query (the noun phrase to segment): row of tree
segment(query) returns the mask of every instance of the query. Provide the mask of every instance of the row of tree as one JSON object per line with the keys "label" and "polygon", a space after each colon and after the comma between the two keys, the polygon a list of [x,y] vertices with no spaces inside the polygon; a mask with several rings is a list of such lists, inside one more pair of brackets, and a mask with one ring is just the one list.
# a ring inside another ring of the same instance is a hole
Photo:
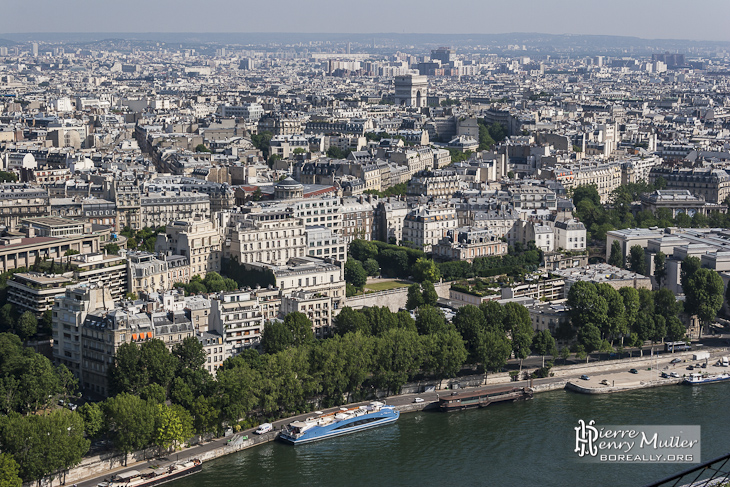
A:
{"label": "row of tree", "polygon": [[641,346],[646,341],[658,342],[668,338],[672,341],[683,339],[685,332],[685,327],[679,317],[682,310],[682,303],[677,301],[673,293],[666,288],[655,291],[625,287],[617,290],[609,284],[581,281],[571,285],[567,302],[570,307],[570,323],[564,322],[557,331],[558,338],[570,340],[577,336],[576,351],[580,353],[590,353],[596,350],[611,350],[617,340],[621,346]]}

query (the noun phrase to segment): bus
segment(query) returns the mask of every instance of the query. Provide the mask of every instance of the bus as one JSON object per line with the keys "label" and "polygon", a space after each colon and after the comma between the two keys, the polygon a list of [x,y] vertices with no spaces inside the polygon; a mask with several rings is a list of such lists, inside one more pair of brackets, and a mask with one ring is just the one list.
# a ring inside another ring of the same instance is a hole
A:
{"label": "bus", "polygon": [[691,346],[687,342],[681,341],[675,342],[665,342],[665,352],[674,352],[687,351],[691,350]]}

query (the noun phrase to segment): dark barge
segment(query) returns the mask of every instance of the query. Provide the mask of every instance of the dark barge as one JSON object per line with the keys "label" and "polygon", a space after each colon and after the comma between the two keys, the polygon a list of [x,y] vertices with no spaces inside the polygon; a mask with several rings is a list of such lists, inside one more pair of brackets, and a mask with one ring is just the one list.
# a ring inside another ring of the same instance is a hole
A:
{"label": "dark barge", "polygon": [[457,393],[455,392],[448,396],[439,397],[439,410],[446,412],[461,410],[465,409],[486,407],[491,404],[509,401],[513,402],[521,400],[527,400],[533,398],[533,390],[528,387],[518,387],[511,386],[485,390]]}

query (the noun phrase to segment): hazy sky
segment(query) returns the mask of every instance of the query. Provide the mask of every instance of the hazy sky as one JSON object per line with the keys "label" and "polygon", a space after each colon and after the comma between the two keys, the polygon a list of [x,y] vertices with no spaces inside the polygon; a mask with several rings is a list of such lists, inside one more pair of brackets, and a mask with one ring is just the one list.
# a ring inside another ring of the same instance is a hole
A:
{"label": "hazy sky", "polygon": [[661,38],[730,41],[730,0],[491,0],[370,0],[360,1],[308,0],[88,0],[5,0],[0,21],[0,33],[45,32],[295,32],[318,33],[482,33],[533,32],[560,34],[590,34],[627,35],[648,38]]}

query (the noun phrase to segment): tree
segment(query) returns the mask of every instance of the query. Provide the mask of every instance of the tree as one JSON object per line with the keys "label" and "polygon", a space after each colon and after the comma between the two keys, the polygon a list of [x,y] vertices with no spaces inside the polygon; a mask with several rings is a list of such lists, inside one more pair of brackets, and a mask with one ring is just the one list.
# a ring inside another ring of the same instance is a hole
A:
{"label": "tree", "polygon": [[439,379],[455,376],[461,369],[467,358],[467,353],[463,339],[459,333],[452,327],[437,333],[429,335],[425,338],[425,347],[428,357],[424,366],[434,375]]}
{"label": "tree", "polygon": [[573,191],[572,199],[575,206],[577,207],[579,203],[584,200],[588,200],[596,207],[600,207],[602,206],[599,193],[595,184],[593,185],[583,185],[576,187]]}
{"label": "tree", "polygon": [[591,323],[587,323],[578,330],[578,342],[583,348],[585,352],[589,354],[600,348],[602,342],[601,335],[599,328]]}
{"label": "tree", "polygon": [[420,368],[422,355],[421,350],[421,342],[416,332],[402,329],[389,329],[377,340],[374,352],[374,362],[373,379],[377,387],[385,389],[389,392],[399,392],[401,388],[416,371]]}
{"label": "tree", "polygon": [[692,276],[687,279],[686,286],[683,286],[685,294],[685,309],[689,314],[697,315],[701,322],[707,325],[715,318],[723,303],[724,284],[722,278],[715,270],[700,268]]}
{"label": "tree", "polygon": [[83,421],[86,434],[89,438],[96,438],[102,431],[104,420],[104,415],[98,403],[87,402],[77,409]]}
{"label": "tree", "polygon": [[256,187],[251,196],[252,201],[259,201],[262,199],[263,195],[262,191],[261,191],[260,187]]}
{"label": "tree", "polygon": [[27,311],[22,314],[18,320],[16,327],[16,333],[20,336],[22,340],[26,341],[32,337],[37,333],[37,319],[33,313],[29,311]]}
{"label": "tree", "polygon": [[[640,302],[639,293],[634,287],[624,287],[618,290],[620,295],[621,295],[625,311],[626,330],[634,330],[640,307]],[[622,344],[623,342],[623,335],[622,337]]]}
{"label": "tree", "polygon": [[160,385],[155,383],[151,383],[144,386],[140,389],[139,394],[140,398],[148,402],[156,404],[164,404],[167,398],[167,394],[165,388]]}
{"label": "tree", "polygon": [[284,323],[290,331],[292,335],[292,345],[295,347],[300,347],[311,344],[314,340],[314,334],[312,328],[312,323],[304,313],[298,312],[294,312],[286,315]]}
{"label": "tree", "polygon": [[485,380],[488,371],[497,371],[501,369],[505,366],[512,350],[509,339],[503,332],[488,330],[482,332],[480,342],[477,351],[477,355],[484,368],[485,376]]}
{"label": "tree", "polygon": [[545,355],[550,355],[554,356],[557,355],[557,350],[554,338],[548,329],[535,333],[532,344],[532,349],[538,354],[542,356],[542,367],[545,367]]}
{"label": "tree", "polygon": [[216,409],[210,400],[201,395],[196,398],[191,411],[193,416],[193,423],[195,432],[202,435],[216,429],[220,412]]}
{"label": "tree", "polygon": [[314,335],[312,329],[312,323],[306,315],[300,312],[294,312],[286,315],[284,322],[269,322],[265,324],[261,341],[262,347],[267,354],[274,354],[285,350],[292,347],[296,347],[309,344],[314,341]]}
{"label": "tree", "polygon": [[367,274],[361,263],[354,259],[348,259],[345,264],[344,269],[344,277],[346,282],[351,284],[358,289],[362,289],[367,281]]}
{"label": "tree", "polygon": [[524,306],[511,302],[504,306],[505,315],[504,320],[504,328],[510,332],[512,349],[516,358],[520,360],[520,368],[522,364],[522,360],[526,358],[530,355],[531,351],[530,347],[532,343],[534,332],[528,311]]}
{"label": "tree", "polygon": [[666,269],[665,265],[666,261],[666,255],[660,251],[655,254],[654,260],[654,266],[655,264],[654,276],[658,285],[661,289],[666,273]]}
{"label": "tree", "polygon": [[579,281],[571,286],[568,296],[567,302],[571,309],[570,314],[573,325],[579,330],[585,325],[590,324],[600,327],[603,327],[608,315],[608,304],[604,298],[600,296],[594,283],[583,281]]}
{"label": "tree", "polygon": [[344,335],[347,333],[359,331],[366,335],[371,335],[371,330],[370,325],[366,316],[362,313],[347,306],[340,310],[340,313],[333,319],[334,331],[339,335]]}
{"label": "tree", "polygon": [[486,328],[486,320],[481,310],[475,306],[471,305],[467,305],[458,309],[452,321],[458,331],[466,342],[467,351],[469,355],[468,359],[470,363],[481,363],[481,354],[480,349],[483,345],[484,337],[484,332]]}
{"label": "tree", "polygon": [[611,251],[608,263],[616,267],[623,268],[625,265],[625,261],[622,250],[620,242],[617,240],[613,240],[611,247]]}
{"label": "tree", "polygon": [[369,259],[373,259],[377,261],[378,255],[378,247],[371,241],[359,239],[355,239],[350,244],[347,251],[356,259],[363,262]]}
{"label": "tree", "polygon": [[416,318],[415,322],[419,335],[430,335],[445,332],[449,329],[449,327],[446,322],[443,312],[439,309],[429,305],[424,305],[419,307],[416,313]]}
{"label": "tree", "polygon": [[631,271],[642,275],[646,275],[647,271],[646,266],[644,249],[642,246],[637,244],[630,248],[629,263],[630,269]]}
{"label": "tree", "polygon": [[210,149],[203,144],[201,143],[196,146],[195,149],[196,152],[203,152],[208,153],[212,152]]}
{"label": "tree", "polygon": [[158,384],[167,390],[174,376],[178,364],[176,358],[170,352],[162,340],[154,339],[143,343],[140,348],[140,357],[141,363],[148,373],[149,381],[153,383]]}
{"label": "tree", "polygon": [[155,430],[158,407],[136,396],[124,392],[106,400],[102,407],[105,415],[108,428],[116,448],[124,453],[132,452],[147,446],[153,441]]}
{"label": "tree", "polygon": [[435,264],[433,260],[422,257],[417,259],[413,268],[413,275],[415,280],[419,282],[429,281],[433,283],[438,281],[440,278],[440,272]]}
{"label": "tree", "polygon": [[16,182],[17,180],[17,176],[15,173],[11,172],[4,171],[0,171],[0,182]]}
{"label": "tree", "polygon": [[425,280],[422,285],[423,293],[423,297],[424,303],[428,305],[435,306],[437,303],[439,297],[432,282],[428,280]]}
{"label": "tree", "polygon": [[19,467],[17,463],[11,455],[4,453],[0,453],[0,487],[22,487],[22,479],[18,476],[19,472]]}
{"label": "tree", "polygon": [[127,392],[134,393],[139,391],[143,386],[149,382],[149,375],[143,365],[139,348],[136,343],[131,342],[120,345],[118,349],[112,365],[108,368],[109,384],[110,392],[117,394],[121,392]]}
{"label": "tree", "polygon": [[600,328],[603,338],[610,339],[612,343],[614,338],[627,333],[628,329],[625,314],[626,311],[622,297],[616,289],[607,283],[599,283],[596,287],[599,296],[605,300],[607,305],[607,314],[606,319],[600,324]]}
{"label": "tree", "polygon": [[[186,436],[186,432],[178,410],[163,404],[157,404],[157,408],[155,421],[154,444],[162,451],[166,451],[171,448],[176,449],[178,445],[185,442],[190,436]],[[191,424],[189,429],[193,429]]]}
{"label": "tree", "polygon": [[411,310],[415,309],[425,304],[420,284],[415,283],[408,287],[406,306],[406,309]]}
{"label": "tree", "polygon": [[118,245],[115,243],[109,243],[111,244],[107,244],[104,248],[108,255],[109,254],[114,255],[118,255],[120,249]]}
{"label": "tree", "polygon": [[362,263],[364,269],[368,276],[376,276],[379,274],[380,268],[378,263],[375,259],[369,258]]}
{"label": "tree", "polygon": [[681,266],[680,275],[680,282],[683,288],[686,285],[689,278],[694,275],[695,272],[701,268],[701,260],[697,257],[691,256],[687,256],[682,262]]}
{"label": "tree", "polygon": [[197,369],[203,366],[206,360],[206,354],[202,344],[196,337],[186,337],[183,341],[173,346],[172,351],[172,355],[178,360],[178,371],[185,369]]}

